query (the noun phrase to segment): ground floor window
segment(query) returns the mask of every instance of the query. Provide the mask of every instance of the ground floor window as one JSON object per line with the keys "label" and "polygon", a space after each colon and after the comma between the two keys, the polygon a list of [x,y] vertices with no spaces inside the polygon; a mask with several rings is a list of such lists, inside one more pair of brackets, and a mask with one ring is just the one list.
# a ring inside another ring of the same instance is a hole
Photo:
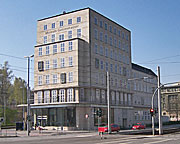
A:
{"label": "ground floor window", "polygon": [[34,121],[34,125],[37,124],[35,125],[42,126],[64,126],[75,127],[76,125],[76,109],[74,108],[68,107],[70,108],[47,108],[37,109],[33,109]]}

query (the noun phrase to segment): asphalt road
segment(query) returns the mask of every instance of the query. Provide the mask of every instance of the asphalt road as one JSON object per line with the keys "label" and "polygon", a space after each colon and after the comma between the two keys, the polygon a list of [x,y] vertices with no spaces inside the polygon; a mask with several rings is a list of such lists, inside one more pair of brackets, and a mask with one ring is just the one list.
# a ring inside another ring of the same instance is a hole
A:
{"label": "asphalt road", "polygon": [[97,134],[97,133],[76,134],[62,135],[49,136],[27,137],[28,136],[22,137],[4,138],[0,138],[0,144],[180,144],[180,131],[179,133],[164,135],[160,136],[142,135],[126,135],[118,134],[104,135],[102,140]]}

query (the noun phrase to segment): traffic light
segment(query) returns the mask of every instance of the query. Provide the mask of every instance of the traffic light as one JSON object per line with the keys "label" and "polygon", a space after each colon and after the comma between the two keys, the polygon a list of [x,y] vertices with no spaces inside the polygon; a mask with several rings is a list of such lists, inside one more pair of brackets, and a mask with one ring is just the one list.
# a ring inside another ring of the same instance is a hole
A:
{"label": "traffic light", "polygon": [[102,115],[102,109],[100,108],[98,108],[97,112],[96,110],[96,115],[99,117],[103,116]]}
{"label": "traffic light", "polygon": [[151,116],[155,115],[154,114],[154,109],[151,108],[150,111]]}

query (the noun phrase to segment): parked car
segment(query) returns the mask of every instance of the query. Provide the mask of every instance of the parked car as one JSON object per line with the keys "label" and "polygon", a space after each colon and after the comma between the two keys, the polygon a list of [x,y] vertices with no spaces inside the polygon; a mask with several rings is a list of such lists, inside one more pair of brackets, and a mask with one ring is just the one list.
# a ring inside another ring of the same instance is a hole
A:
{"label": "parked car", "polygon": [[[111,132],[117,131],[116,132],[120,131],[120,126],[116,124],[111,124]],[[99,127],[98,128],[98,132],[108,132],[108,125],[104,125]]]}
{"label": "parked car", "polygon": [[137,129],[145,129],[147,127],[145,125],[141,123],[136,123],[138,124],[133,125],[132,129],[134,130]]}

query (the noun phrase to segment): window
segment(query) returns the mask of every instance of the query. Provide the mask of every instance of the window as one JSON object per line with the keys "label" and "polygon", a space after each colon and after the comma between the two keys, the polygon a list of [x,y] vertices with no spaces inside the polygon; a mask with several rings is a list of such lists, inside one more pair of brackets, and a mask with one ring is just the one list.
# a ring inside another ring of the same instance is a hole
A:
{"label": "window", "polygon": [[44,91],[44,103],[50,103],[50,92],[48,91]]}
{"label": "window", "polygon": [[124,39],[124,32],[122,32],[122,39]]}
{"label": "window", "polygon": [[104,33],[100,32],[100,41],[103,41],[103,34]]}
{"label": "window", "polygon": [[38,84],[39,86],[42,85],[42,75],[38,76]]}
{"label": "window", "polygon": [[47,42],[47,36],[44,36],[44,44],[48,43]]}
{"label": "window", "polygon": [[100,64],[101,64],[101,70],[103,70],[104,69],[103,62],[102,60]]}
{"label": "window", "polygon": [[55,23],[52,23],[52,29],[56,28],[55,27]]}
{"label": "window", "polygon": [[110,58],[113,59],[113,50],[111,50],[110,53]]}
{"label": "window", "polygon": [[108,71],[108,62],[106,62],[106,71]]}
{"label": "window", "polygon": [[128,34],[126,34],[126,39],[128,42],[129,39]]}
{"label": "window", "polygon": [[49,55],[49,46],[46,46],[46,55]]}
{"label": "window", "polygon": [[117,47],[117,41],[114,37],[114,46]]}
{"label": "window", "polygon": [[119,57],[118,61],[121,62],[121,53],[119,53]]}
{"label": "window", "polygon": [[100,21],[100,27],[102,28],[103,27],[103,23],[101,19]]}
{"label": "window", "polygon": [[108,48],[105,48],[105,56],[108,57]]}
{"label": "window", "polygon": [[44,30],[47,30],[47,25],[44,25]]}
{"label": "window", "polygon": [[61,41],[64,40],[64,34],[60,34],[59,37],[60,42]]}
{"label": "window", "polygon": [[100,46],[100,55],[103,55],[103,48],[104,47]]}
{"label": "window", "polygon": [[53,59],[53,68],[57,68],[57,59]]}
{"label": "window", "polygon": [[95,68],[99,68],[99,59],[95,58]]}
{"label": "window", "polygon": [[53,54],[56,54],[57,52],[57,45],[53,45]]}
{"label": "window", "polygon": [[53,84],[56,84],[57,82],[57,74],[53,74]]}
{"label": "window", "polygon": [[117,73],[117,64],[115,64],[115,73]]}
{"label": "window", "polygon": [[42,91],[38,91],[37,93],[38,99],[38,103],[42,103]]}
{"label": "window", "polygon": [[104,25],[105,26],[105,30],[107,30],[108,26],[106,22]]}
{"label": "window", "polygon": [[72,19],[68,19],[68,25],[71,25],[72,23]]}
{"label": "window", "polygon": [[49,75],[46,75],[45,78],[45,83],[48,84],[49,84]]}
{"label": "window", "polygon": [[39,71],[43,71],[44,69],[44,62],[43,61],[39,61],[38,64],[38,69]]}
{"label": "window", "polygon": [[71,40],[69,43],[69,51],[72,51],[73,43]]}
{"label": "window", "polygon": [[113,72],[113,64],[110,64],[110,71]]}
{"label": "window", "polygon": [[63,43],[60,44],[61,50],[61,52],[64,52],[65,50],[64,46],[65,48],[65,44]]}
{"label": "window", "polygon": [[94,33],[95,40],[96,39],[98,39],[98,32],[95,28]]}
{"label": "window", "polygon": [[57,90],[52,90],[52,103],[55,102],[57,102]]}
{"label": "window", "polygon": [[61,84],[65,84],[66,82],[66,73],[62,73],[60,74]]}
{"label": "window", "polygon": [[121,34],[121,31],[119,29],[118,31],[118,35],[120,38]]}
{"label": "window", "polygon": [[45,62],[46,66],[45,65],[46,70],[50,69],[50,67],[49,60],[48,60]]}
{"label": "window", "polygon": [[40,47],[39,50],[39,56],[42,56],[42,47]]}
{"label": "window", "polygon": [[68,31],[68,39],[71,39],[72,37],[72,31]]}
{"label": "window", "polygon": [[77,29],[77,37],[81,37],[81,29]]}
{"label": "window", "polygon": [[65,89],[61,89],[60,92],[60,102],[65,102]]}
{"label": "window", "polygon": [[81,17],[77,17],[77,23],[80,23],[81,21]]}
{"label": "window", "polygon": [[94,22],[97,26],[98,22],[98,21],[96,17],[94,18]]}
{"label": "window", "polygon": [[65,67],[65,58],[61,58],[61,68]]}
{"label": "window", "polygon": [[73,72],[69,72],[69,82],[73,82]]}
{"label": "window", "polygon": [[55,34],[52,34],[51,37],[51,42],[55,42]]}
{"label": "window", "polygon": [[110,24],[109,29],[109,31],[112,32],[112,26]]}
{"label": "window", "polygon": [[114,58],[117,62],[117,52],[115,52],[114,54]]}
{"label": "window", "polygon": [[73,59],[71,55],[69,58],[69,66],[73,66]]}
{"label": "window", "polygon": [[116,27],[114,27],[114,33],[116,36],[117,29],[116,31]]}
{"label": "window", "polygon": [[106,33],[105,35],[105,42],[107,45],[108,41],[108,37]]}
{"label": "window", "polygon": [[121,49],[121,42],[120,39],[118,45],[119,49]]}
{"label": "window", "polygon": [[109,39],[109,43],[112,47],[112,37],[110,35]]}
{"label": "window", "polygon": [[94,46],[94,51],[97,55],[98,53],[98,47],[96,43]]}
{"label": "window", "polygon": [[69,88],[68,90],[67,88],[67,100],[68,102],[72,102],[73,100],[73,88]]}
{"label": "window", "polygon": [[63,21],[60,21],[60,27],[63,27]]}

